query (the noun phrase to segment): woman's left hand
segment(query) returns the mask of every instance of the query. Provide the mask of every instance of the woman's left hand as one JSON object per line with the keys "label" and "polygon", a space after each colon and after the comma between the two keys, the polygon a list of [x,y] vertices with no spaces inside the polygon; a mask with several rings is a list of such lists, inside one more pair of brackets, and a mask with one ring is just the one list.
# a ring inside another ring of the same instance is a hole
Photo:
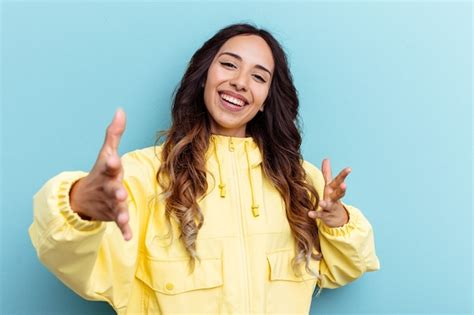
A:
{"label": "woman's left hand", "polygon": [[349,220],[349,214],[342,204],[340,200],[345,194],[346,188],[344,181],[347,176],[352,170],[348,167],[344,169],[333,179],[332,178],[329,159],[324,159],[322,163],[322,171],[325,182],[323,197],[319,204],[322,209],[321,211],[309,211],[308,216],[312,218],[317,218],[323,221],[328,227],[339,227],[345,225]]}

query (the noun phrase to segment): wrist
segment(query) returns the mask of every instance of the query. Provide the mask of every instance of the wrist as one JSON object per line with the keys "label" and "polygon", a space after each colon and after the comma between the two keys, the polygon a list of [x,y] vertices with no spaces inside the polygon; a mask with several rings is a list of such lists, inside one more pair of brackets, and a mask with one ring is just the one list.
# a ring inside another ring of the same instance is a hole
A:
{"label": "wrist", "polygon": [[69,192],[69,200],[70,206],[72,211],[78,214],[81,219],[91,221],[92,218],[83,213],[80,208],[79,206],[80,202],[78,202],[77,197],[77,193],[79,186],[79,185],[82,180],[82,178],[72,184],[71,188]]}
{"label": "wrist", "polygon": [[344,223],[345,221],[344,225],[348,223],[350,219],[350,215],[348,210],[347,209],[343,204],[342,206],[344,210],[345,219]]}
{"label": "wrist", "polygon": [[350,218],[349,212],[348,211],[346,207],[341,203],[340,203],[337,210],[340,214],[340,224],[339,224],[335,226],[336,228],[341,227],[345,225],[349,222]]}

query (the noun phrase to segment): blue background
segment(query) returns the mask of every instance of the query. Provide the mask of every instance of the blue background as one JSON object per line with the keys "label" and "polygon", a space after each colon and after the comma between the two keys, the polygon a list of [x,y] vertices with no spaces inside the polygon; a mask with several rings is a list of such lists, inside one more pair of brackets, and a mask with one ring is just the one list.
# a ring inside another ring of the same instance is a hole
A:
{"label": "blue background", "polygon": [[114,314],[109,305],[85,301],[64,286],[38,262],[27,232],[32,220],[32,196],[48,178],[64,170],[90,170],[102,143],[105,129],[118,105],[127,110],[128,124],[121,146],[121,153],[153,144],[156,131],[166,128],[169,122],[171,94],[178,83],[192,54],[221,27],[237,22],[251,22],[268,29],[281,41],[287,52],[300,98],[304,137],[303,156],[321,168],[322,158],[330,157],[334,175],[347,165],[353,169],[347,180],[348,190],[344,201],[361,209],[374,227],[377,252],[382,269],[337,290],[325,290],[312,304],[311,314],[469,314],[472,310],[472,32],[472,4],[468,2],[276,2],[82,2],[10,2],[2,4],[1,160],[2,314]]}

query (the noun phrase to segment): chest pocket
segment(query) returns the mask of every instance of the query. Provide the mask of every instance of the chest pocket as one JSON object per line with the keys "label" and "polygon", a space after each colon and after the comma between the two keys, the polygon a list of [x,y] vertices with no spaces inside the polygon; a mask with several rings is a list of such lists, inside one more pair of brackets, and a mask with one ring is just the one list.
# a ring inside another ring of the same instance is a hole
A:
{"label": "chest pocket", "polygon": [[[266,282],[266,313],[309,313],[312,297],[317,281],[317,277],[306,272],[304,264],[298,266],[299,275],[295,274],[292,267],[291,261],[295,252],[291,249],[279,249],[266,254],[268,266],[268,278]],[[310,264],[310,268],[317,273],[319,266],[319,262],[312,260]]]}
{"label": "chest pocket", "polygon": [[222,299],[223,278],[222,273],[222,261],[220,257],[216,258],[201,258],[201,262],[196,261],[194,272],[191,274],[187,258],[172,260],[160,260],[142,256],[139,263],[136,273],[136,277],[143,283],[142,287],[144,296],[142,309],[144,313],[160,314],[161,313],[185,313],[190,311],[189,306],[193,304],[193,312],[200,313],[219,313]]}

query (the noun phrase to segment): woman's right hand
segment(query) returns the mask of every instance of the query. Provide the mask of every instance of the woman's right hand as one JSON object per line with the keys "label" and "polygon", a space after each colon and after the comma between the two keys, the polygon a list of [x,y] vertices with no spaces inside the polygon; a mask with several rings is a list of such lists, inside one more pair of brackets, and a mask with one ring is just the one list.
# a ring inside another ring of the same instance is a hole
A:
{"label": "woman's right hand", "polygon": [[124,110],[118,109],[115,114],[111,123],[107,128],[105,140],[95,164],[89,174],[75,183],[70,192],[70,204],[73,211],[78,213],[82,218],[97,221],[115,221],[127,241],[132,238],[132,232],[128,223],[129,219],[127,200],[128,194],[122,181],[124,173],[122,166],[121,160],[118,154],[118,146],[126,125],[126,118]]}

